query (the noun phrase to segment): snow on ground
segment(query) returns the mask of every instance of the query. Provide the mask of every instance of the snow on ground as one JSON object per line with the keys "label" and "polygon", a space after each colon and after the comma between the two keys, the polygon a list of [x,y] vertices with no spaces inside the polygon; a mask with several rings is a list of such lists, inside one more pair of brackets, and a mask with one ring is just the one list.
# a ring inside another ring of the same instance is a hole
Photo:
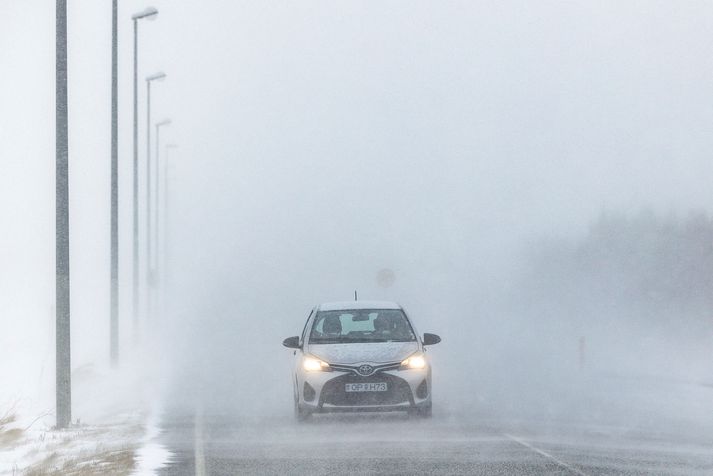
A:
{"label": "snow on ground", "polygon": [[149,371],[135,363],[125,365],[119,369],[99,368],[89,365],[74,368],[72,374],[73,394],[72,427],[61,430],[54,429],[55,422],[53,395],[47,393],[35,401],[27,396],[3,395],[0,401],[0,475],[91,475],[95,474],[140,475],[152,474],[170,458],[169,452],[154,441],[158,433],[156,421],[160,412],[153,404],[160,378],[149,378]]}
{"label": "snow on ground", "polygon": [[152,475],[159,469],[163,467],[170,461],[171,455],[167,448],[157,442],[156,439],[160,433],[158,424],[160,412],[156,409],[150,415],[146,423],[144,435],[139,446],[135,452],[135,465],[132,474],[136,476]]}
{"label": "snow on ground", "polygon": [[143,432],[140,414],[116,415],[115,421],[94,425],[78,424],[64,430],[54,430],[43,423],[27,429],[15,426],[18,431],[13,437],[11,441],[3,441],[3,448],[0,452],[0,474],[54,475],[127,474],[135,467],[135,454],[139,439]]}
{"label": "snow on ground", "polygon": [[0,428],[0,474],[53,475],[91,475],[95,474],[138,475],[149,475],[161,468],[170,457],[170,453],[162,446],[154,441],[159,432],[151,417],[137,411],[132,413],[121,413],[96,424],[76,424],[66,430],[56,430],[43,418],[29,424],[26,420],[12,420]]}

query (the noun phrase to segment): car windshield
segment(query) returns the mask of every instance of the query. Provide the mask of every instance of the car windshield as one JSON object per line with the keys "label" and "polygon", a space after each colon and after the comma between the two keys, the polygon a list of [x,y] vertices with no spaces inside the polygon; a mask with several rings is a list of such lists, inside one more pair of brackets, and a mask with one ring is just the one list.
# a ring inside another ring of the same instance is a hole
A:
{"label": "car windshield", "polygon": [[315,318],[310,335],[310,344],[390,342],[411,342],[416,340],[415,335],[403,311],[391,309],[383,310],[368,309],[367,310],[320,311]]}

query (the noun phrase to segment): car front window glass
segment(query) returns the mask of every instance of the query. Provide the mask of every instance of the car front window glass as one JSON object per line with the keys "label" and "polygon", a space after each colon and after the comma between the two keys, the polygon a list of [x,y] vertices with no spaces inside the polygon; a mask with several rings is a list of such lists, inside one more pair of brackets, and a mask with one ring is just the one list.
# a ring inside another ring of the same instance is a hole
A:
{"label": "car front window glass", "polygon": [[345,343],[368,342],[409,342],[417,340],[408,321],[401,310],[355,310],[333,311],[320,311],[315,318],[310,337],[310,343]]}

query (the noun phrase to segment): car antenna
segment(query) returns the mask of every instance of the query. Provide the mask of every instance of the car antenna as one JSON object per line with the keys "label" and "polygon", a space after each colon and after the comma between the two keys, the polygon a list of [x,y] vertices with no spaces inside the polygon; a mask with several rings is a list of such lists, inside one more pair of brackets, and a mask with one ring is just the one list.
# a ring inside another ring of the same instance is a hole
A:
{"label": "car antenna", "polygon": [[358,299],[357,290],[355,290],[354,293],[354,300],[357,301]]}

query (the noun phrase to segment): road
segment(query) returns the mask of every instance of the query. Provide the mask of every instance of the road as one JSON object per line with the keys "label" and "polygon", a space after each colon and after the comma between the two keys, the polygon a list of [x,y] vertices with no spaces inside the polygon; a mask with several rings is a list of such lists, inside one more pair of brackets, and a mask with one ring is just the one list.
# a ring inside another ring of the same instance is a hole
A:
{"label": "road", "polygon": [[436,415],[430,420],[410,419],[399,414],[369,415],[318,416],[305,424],[298,424],[287,418],[239,418],[199,410],[192,414],[169,413],[165,415],[161,441],[174,455],[170,464],[161,474],[169,475],[296,474],[412,474],[526,475],[543,474],[578,475],[670,475],[713,474],[713,449],[709,441],[675,431],[656,431],[646,428],[570,424],[566,422],[509,420]]}
{"label": "road", "polygon": [[218,337],[209,345],[197,347],[207,354],[190,353],[190,358],[204,365],[172,365],[183,370],[165,392],[158,421],[161,432],[157,441],[173,455],[168,466],[160,470],[162,475],[392,474],[575,475],[713,475],[713,387],[688,378],[618,372],[581,371],[550,374],[538,369],[539,363],[513,365],[489,371],[484,365],[473,371],[462,370],[455,361],[439,361],[441,371],[434,374],[434,416],[429,421],[398,414],[315,415],[310,421],[300,424],[293,419],[289,368],[280,357],[236,355],[241,347],[224,345]]}

